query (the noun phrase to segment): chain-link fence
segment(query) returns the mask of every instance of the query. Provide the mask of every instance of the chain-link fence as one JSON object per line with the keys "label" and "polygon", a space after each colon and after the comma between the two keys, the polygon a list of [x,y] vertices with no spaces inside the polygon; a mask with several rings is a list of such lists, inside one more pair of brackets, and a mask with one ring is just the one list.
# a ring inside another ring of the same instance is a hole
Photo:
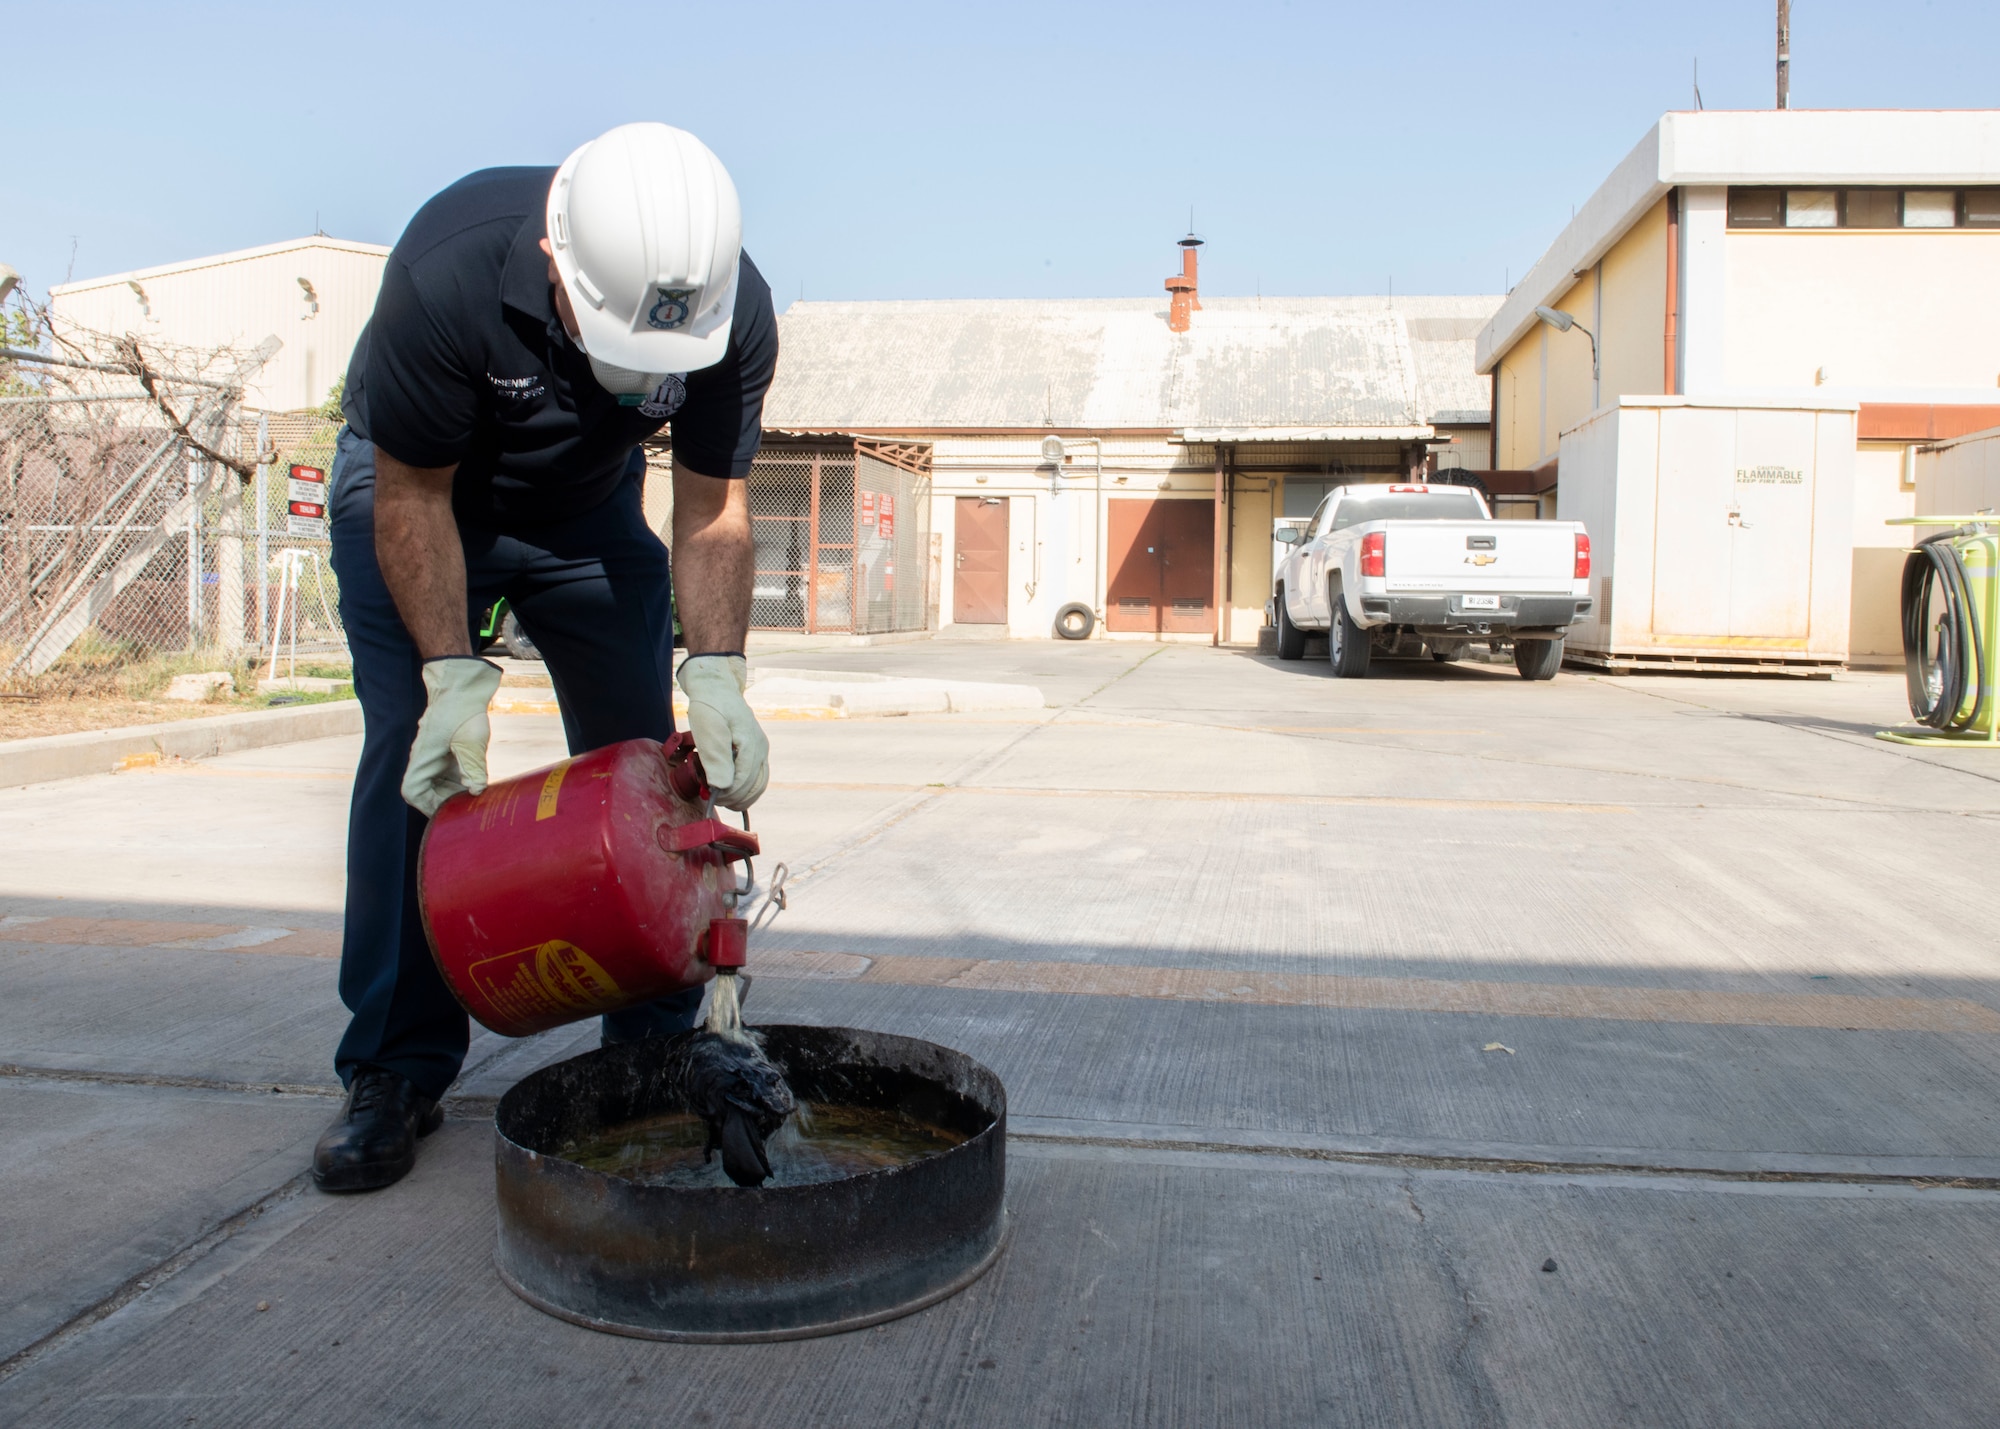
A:
{"label": "chain-link fence", "polygon": [[334,444],[342,423],[318,411],[245,415],[245,437],[262,456],[256,474],[241,493],[246,537],[243,553],[249,571],[259,573],[244,612],[258,635],[253,645],[261,655],[279,651],[285,655],[345,651],[331,551],[327,505]]}
{"label": "chain-link fence", "polygon": [[[0,677],[36,677],[66,658],[105,666],[187,655],[231,667],[249,660],[346,654],[328,534],[327,487],[339,421],[320,412],[255,413],[241,407],[242,384],[269,353],[190,353],[69,331],[56,353],[0,360]],[[751,624],[762,629],[867,633],[925,629],[929,615],[930,484],[928,447],[838,439],[814,444],[774,443],[757,457],[748,481],[757,567]]]}
{"label": "chain-link fence", "polygon": [[756,565],[751,622],[753,628],[821,632],[879,633],[927,628],[930,485],[928,450],[910,444],[848,442],[807,445],[769,444],[754,461],[748,482]]}
{"label": "chain-link fence", "polygon": [[[300,649],[339,647],[340,632],[321,611],[334,609],[322,538],[310,555],[288,556],[268,542],[273,517],[254,498],[267,471],[241,406],[242,385],[271,352],[192,352],[67,329],[53,352],[6,360],[0,410],[0,671],[11,677],[41,675],[66,657],[115,664],[175,652],[209,654],[226,663],[267,649],[278,626],[275,605],[279,592],[303,598]],[[331,447],[331,423],[302,413],[294,443],[301,452]]]}

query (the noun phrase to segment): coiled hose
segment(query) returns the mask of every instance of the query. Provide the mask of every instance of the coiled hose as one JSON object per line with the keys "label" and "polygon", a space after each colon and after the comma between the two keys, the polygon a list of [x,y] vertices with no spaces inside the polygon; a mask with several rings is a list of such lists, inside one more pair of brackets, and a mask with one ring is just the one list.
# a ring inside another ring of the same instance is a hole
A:
{"label": "coiled hose", "polygon": [[1967,673],[1975,674],[1974,690],[1983,693],[1988,685],[1983,644],[1976,633],[1973,596],[1962,557],[1952,541],[1963,532],[1953,531],[1930,537],[1911,550],[1903,571],[1901,603],[1907,686],[1911,710],[1920,723],[1942,730],[1970,727],[1978,712],[1979,699],[1967,702]]}

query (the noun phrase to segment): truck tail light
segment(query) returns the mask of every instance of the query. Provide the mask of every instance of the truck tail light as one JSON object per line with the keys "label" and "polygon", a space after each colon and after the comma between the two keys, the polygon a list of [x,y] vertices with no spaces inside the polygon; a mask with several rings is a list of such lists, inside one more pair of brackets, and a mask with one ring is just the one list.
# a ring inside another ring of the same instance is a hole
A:
{"label": "truck tail light", "polygon": [[1575,534],[1574,580],[1587,580],[1591,573],[1591,545],[1590,538],[1587,534],[1579,532]]}
{"label": "truck tail light", "polygon": [[1361,574],[1365,577],[1381,577],[1385,575],[1386,532],[1376,532],[1365,535],[1361,547]]}

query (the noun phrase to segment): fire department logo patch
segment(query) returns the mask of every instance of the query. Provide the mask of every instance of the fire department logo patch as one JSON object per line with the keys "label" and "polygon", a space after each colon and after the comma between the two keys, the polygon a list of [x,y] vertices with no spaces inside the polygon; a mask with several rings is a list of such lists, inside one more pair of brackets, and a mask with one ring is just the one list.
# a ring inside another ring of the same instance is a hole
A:
{"label": "fire department logo patch", "polygon": [[649,418],[659,419],[672,417],[684,404],[687,390],[681,374],[669,374],[637,408],[640,414]]}
{"label": "fire department logo patch", "polygon": [[647,314],[648,325],[656,329],[667,330],[678,329],[686,324],[689,318],[694,290],[681,288],[661,288],[656,290],[658,298]]}

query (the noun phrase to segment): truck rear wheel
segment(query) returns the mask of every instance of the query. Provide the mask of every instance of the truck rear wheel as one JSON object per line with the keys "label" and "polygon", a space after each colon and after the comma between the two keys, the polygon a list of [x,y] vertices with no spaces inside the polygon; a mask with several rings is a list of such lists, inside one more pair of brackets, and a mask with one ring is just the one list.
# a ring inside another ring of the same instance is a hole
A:
{"label": "truck rear wheel", "polygon": [[1287,599],[1284,587],[1278,586],[1275,599],[1277,630],[1276,653],[1281,660],[1296,661],[1303,657],[1307,634],[1290,620],[1286,606]]}
{"label": "truck rear wheel", "polygon": [[1559,639],[1519,639],[1514,642],[1514,656],[1517,669],[1523,678],[1533,681],[1551,680],[1562,664],[1563,640]]}
{"label": "truck rear wheel", "polygon": [[1371,656],[1371,637],[1368,631],[1355,624],[1350,615],[1340,588],[1336,585],[1328,592],[1332,618],[1328,629],[1328,656],[1335,675],[1340,678],[1365,678],[1369,671]]}
{"label": "truck rear wheel", "polygon": [[505,612],[499,634],[499,640],[510,656],[527,661],[542,661],[541,653],[520,623],[512,608]]}

